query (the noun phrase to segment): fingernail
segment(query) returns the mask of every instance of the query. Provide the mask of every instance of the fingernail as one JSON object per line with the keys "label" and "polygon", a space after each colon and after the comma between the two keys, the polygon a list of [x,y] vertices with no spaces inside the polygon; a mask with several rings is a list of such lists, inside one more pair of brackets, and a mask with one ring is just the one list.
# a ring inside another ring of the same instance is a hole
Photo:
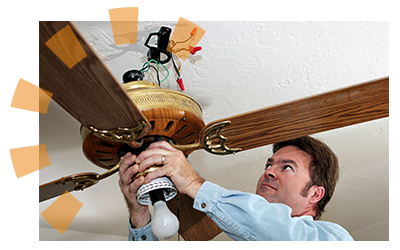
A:
{"label": "fingernail", "polygon": [[124,162],[125,161],[130,157],[131,153],[130,152],[126,153],[123,157]]}
{"label": "fingernail", "polygon": [[137,179],[139,179],[139,183],[144,183],[144,181],[145,177],[143,176],[141,176]]}

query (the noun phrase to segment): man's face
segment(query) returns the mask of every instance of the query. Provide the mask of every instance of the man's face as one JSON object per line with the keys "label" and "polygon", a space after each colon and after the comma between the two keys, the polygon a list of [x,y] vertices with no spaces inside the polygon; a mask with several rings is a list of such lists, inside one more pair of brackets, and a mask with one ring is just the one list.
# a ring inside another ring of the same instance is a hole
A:
{"label": "man's face", "polygon": [[302,194],[302,191],[311,180],[309,172],[309,165],[312,159],[310,155],[296,147],[292,146],[287,146],[280,149],[267,161],[264,173],[259,179],[257,186],[256,194],[257,194],[265,198],[269,203],[282,203],[292,207],[292,216],[300,216],[309,205],[310,192],[305,198]]}

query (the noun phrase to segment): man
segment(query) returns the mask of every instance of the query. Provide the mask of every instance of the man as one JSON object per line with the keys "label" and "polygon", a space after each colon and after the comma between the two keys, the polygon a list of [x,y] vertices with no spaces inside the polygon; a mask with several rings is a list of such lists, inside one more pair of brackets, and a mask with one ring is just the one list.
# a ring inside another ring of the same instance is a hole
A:
{"label": "man", "polygon": [[[181,151],[177,150],[166,142],[156,142],[150,145],[148,150],[144,151],[137,157],[129,153],[124,158],[120,165],[120,186],[128,205],[130,213],[130,240],[157,240],[151,230],[151,216],[147,206],[143,206],[137,203],[136,196],[136,191],[143,183],[147,183],[156,178],[164,176],[169,176],[179,191],[194,199],[194,208],[207,214],[229,236],[235,240],[353,240],[347,231],[337,224],[313,220],[318,219],[332,196],[339,173],[337,158],[327,145],[311,137],[307,136],[297,139],[274,144],[272,157],[267,160],[264,172],[259,179],[256,190],[256,194],[227,190],[217,185],[203,180],[193,169]],[[141,177],[132,182],[132,176],[152,166],[162,164],[163,167],[149,174],[145,177]]]}

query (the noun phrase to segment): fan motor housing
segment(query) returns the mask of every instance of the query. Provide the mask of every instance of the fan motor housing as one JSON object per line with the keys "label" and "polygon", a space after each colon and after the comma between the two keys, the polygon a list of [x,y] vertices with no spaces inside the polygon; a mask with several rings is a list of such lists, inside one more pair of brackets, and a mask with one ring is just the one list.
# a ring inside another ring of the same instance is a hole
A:
{"label": "fan motor housing", "polygon": [[[134,81],[125,84],[122,86],[132,100],[147,119],[151,125],[151,129],[142,140],[148,143],[144,143],[142,148],[135,148],[122,142],[118,142],[108,141],[91,134],[88,129],[82,126],[81,130],[81,134],[83,142],[83,153],[92,163],[105,169],[109,169],[116,165],[119,161],[121,156],[129,151],[135,154],[137,154],[144,150],[146,146],[150,143],[161,139],[177,145],[186,145],[198,142],[200,132],[205,126],[200,105],[191,97],[180,92],[168,89],[162,89],[157,84],[147,81]],[[191,152],[184,152],[188,155]]]}

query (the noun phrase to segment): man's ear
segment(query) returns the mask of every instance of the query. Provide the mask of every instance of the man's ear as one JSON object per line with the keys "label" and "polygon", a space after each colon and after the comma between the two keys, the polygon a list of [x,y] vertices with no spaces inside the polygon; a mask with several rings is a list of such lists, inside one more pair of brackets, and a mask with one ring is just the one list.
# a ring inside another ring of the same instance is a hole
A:
{"label": "man's ear", "polygon": [[324,187],[320,186],[316,186],[312,187],[312,189],[313,192],[310,200],[310,203],[314,203],[315,204],[317,203],[324,197],[325,191]]}

